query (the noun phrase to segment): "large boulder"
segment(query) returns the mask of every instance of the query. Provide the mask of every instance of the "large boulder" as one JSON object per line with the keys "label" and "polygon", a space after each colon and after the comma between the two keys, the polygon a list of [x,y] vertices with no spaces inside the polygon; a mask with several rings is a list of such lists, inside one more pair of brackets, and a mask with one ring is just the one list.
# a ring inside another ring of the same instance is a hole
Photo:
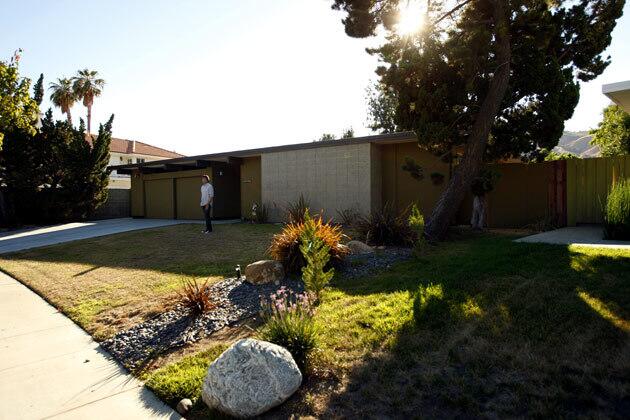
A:
{"label": "large boulder", "polygon": [[282,264],[280,262],[271,260],[262,260],[248,265],[245,270],[246,280],[253,284],[259,284],[276,283],[282,280],[285,274]]}
{"label": "large boulder", "polygon": [[351,254],[356,255],[369,254],[374,253],[374,249],[368,245],[360,241],[354,240],[353,240],[349,242],[345,245],[349,248]]}
{"label": "large boulder", "polygon": [[302,375],[291,354],[284,348],[268,342],[252,339],[241,339],[235,343],[213,362],[208,369],[202,388],[202,400],[212,409],[216,409],[234,417],[245,418],[257,416],[282,403],[298,389],[302,380]]}

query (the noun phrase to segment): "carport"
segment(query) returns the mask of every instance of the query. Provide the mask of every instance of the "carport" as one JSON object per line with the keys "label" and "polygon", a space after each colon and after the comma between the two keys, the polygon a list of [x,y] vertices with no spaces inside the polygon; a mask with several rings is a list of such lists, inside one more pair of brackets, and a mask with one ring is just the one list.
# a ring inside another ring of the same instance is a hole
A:
{"label": "carport", "polygon": [[241,188],[240,173],[241,159],[229,157],[224,157],[218,159],[206,160],[182,158],[148,162],[132,165],[124,165],[116,167],[118,173],[131,175],[131,217],[142,217],[156,219],[180,219],[191,220],[204,218],[199,205],[200,197],[201,176],[209,175],[215,191],[215,195],[213,212],[216,219],[232,219],[241,217]]}

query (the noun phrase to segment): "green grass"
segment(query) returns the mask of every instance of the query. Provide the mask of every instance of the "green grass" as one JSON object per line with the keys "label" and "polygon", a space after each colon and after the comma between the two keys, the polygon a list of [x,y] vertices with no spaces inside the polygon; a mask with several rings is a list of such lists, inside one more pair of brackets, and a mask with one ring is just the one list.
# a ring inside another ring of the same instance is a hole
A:
{"label": "green grass", "polygon": [[212,235],[201,235],[201,225],[191,224],[136,231],[84,240],[0,256],[0,268],[32,288],[98,339],[104,339],[120,330],[128,328],[176,301],[176,292],[181,286],[182,278],[208,278],[211,283],[234,273],[235,264],[245,265],[263,258],[272,236],[278,230],[278,226],[241,224],[217,225]]}
{"label": "green grass", "polygon": [[[485,235],[425,248],[421,257],[394,265],[391,269],[374,276],[356,279],[336,278],[333,286],[326,290],[316,315],[321,349],[317,357],[318,369],[332,370],[337,380],[309,378],[301,391],[274,414],[284,417],[295,413],[320,417],[359,417],[368,414],[375,417],[577,417],[625,417],[630,405],[630,251],[513,243],[508,237]],[[201,379],[206,372],[190,369],[189,373]],[[185,392],[177,391],[172,395],[183,396]]]}

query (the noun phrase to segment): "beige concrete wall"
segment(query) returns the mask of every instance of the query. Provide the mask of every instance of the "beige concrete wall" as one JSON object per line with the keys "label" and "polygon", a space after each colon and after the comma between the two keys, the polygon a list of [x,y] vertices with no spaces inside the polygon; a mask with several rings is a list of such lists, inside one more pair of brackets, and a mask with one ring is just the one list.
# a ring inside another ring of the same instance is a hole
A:
{"label": "beige concrete wall", "polygon": [[302,193],[308,198],[313,212],[324,210],[325,217],[334,218],[340,209],[355,208],[364,213],[369,213],[372,201],[371,147],[369,143],[322,147],[310,149],[268,153],[261,155],[262,201],[270,207],[269,214],[271,221],[279,221],[284,219],[284,209],[288,203],[296,201]]}

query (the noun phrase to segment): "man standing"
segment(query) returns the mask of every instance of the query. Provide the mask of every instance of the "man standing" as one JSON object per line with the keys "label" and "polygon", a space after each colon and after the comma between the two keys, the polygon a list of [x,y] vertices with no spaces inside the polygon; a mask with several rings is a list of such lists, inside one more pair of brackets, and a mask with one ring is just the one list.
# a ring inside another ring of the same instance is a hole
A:
{"label": "man standing", "polygon": [[201,194],[201,200],[200,204],[203,212],[206,224],[206,229],[202,232],[207,234],[212,232],[212,225],[211,221],[212,213],[212,209],[214,194],[213,186],[210,183],[210,179],[208,175],[203,175],[202,179]]}

